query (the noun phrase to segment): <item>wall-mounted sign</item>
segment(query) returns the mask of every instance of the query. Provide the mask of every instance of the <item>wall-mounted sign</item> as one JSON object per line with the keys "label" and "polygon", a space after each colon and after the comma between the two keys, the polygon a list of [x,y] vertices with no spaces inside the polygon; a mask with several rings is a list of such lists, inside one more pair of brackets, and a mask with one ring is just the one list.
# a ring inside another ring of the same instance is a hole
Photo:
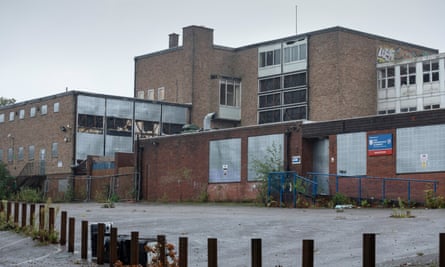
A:
{"label": "wall-mounted sign", "polygon": [[368,156],[392,155],[393,153],[393,145],[392,134],[378,134],[374,135],[369,135],[368,138]]}
{"label": "wall-mounted sign", "polygon": [[301,156],[292,156],[292,164],[295,164],[293,165],[297,164],[301,164]]}

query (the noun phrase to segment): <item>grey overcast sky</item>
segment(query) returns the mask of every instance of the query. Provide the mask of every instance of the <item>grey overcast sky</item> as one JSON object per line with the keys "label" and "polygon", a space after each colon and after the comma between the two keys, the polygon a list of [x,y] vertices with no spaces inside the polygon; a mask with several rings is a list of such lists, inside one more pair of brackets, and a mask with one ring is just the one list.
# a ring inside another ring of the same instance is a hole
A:
{"label": "grey overcast sky", "polygon": [[[168,48],[168,34],[174,32],[182,34],[182,27],[193,25],[205,26],[214,29],[214,41],[217,45],[237,47],[294,35],[298,27],[298,34],[335,26],[340,26],[400,40],[445,51],[445,0],[256,0],[162,0],[158,1],[150,0],[0,0],[0,96],[14,98],[19,102],[63,92],[67,89],[133,97],[134,69],[134,57]],[[298,15],[296,20],[296,6],[298,6]]]}

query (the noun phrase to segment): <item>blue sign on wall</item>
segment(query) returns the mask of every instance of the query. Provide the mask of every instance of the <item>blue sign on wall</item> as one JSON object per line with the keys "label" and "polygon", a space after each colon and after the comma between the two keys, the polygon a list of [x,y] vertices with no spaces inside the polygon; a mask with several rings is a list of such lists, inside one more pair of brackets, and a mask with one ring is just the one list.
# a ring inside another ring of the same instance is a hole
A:
{"label": "blue sign on wall", "polygon": [[392,155],[393,151],[393,141],[392,134],[378,134],[374,135],[369,135],[368,138],[368,156],[369,156]]}

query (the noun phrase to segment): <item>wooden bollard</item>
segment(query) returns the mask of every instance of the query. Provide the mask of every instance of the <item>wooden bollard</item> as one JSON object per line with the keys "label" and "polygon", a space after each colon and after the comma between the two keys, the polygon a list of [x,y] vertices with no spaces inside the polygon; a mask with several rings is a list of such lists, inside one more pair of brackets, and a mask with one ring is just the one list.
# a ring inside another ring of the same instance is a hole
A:
{"label": "wooden bollard", "polygon": [[305,267],[313,267],[314,265],[314,241],[312,240],[303,240],[303,247],[302,262],[302,266]]}
{"label": "wooden bollard", "polygon": [[167,261],[166,258],[166,249],[165,251],[166,245],[166,239],[165,235],[158,235],[157,237],[157,241],[159,246],[160,254],[160,260],[161,266],[166,266]]}
{"label": "wooden bollard", "polygon": [[52,208],[49,208],[49,232],[51,235],[54,231],[55,221],[55,208],[51,207]]}
{"label": "wooden bollard", "polygon": [[375,267],[375,255],[376,257],[375,251],[376,253],[375,246],[375,234],[373,233],[366,233],[364,234],[363,235],[363,267]]}
{"label": "wooden bollard", "polygon": [[217,255],[217,239],[215,238],[208,238],[208,267],[217,267],[218,258]]}
{"label": "wooden bollard", "polygon": [[261,239],[252,239],[251,244],[252,242],[252,267],[261,267],[262,265],[262,252]]}
{"label": "wooden bollard", "polygon": [[179,267],[187,267],[188,261],[188,238],[186,237],[180,237],[179,240]]}
{"label": "wooden bollard", "polygon": [[114,265],[118,259],[117,256],[117,228],[112,227],[111,230],[110,236],[109,253],[109,259],[110,267],[114,267]]}
{"label": "wooden bollard", "polygon": [[11,216],[11,212],[12,206],[11,202],[8,201],[7,203],[6,212],[6,222],[9,222]]}
{"label": "wooden bollard", "polygon": [[31,204],[30,209],[30,219],[29,223],[31,227],[32,229],[34,225],[35,215],[35,204]]}
{"label": "wooden bollard", "polygon": [[26,227],[27,215],[27,205],[26,203],[22,203],[21,223],[21,227],[24,228]]}
{"label": "wooden bollard", "polygon": [[74,252],[74,248],[75,234],[75,218],[71,217],[69,219],[68,242],[68,252]]}
{"label": "wooden bollard", "polygon": [[439,267],[445,267],[445,233],[440,233],[439,236]]}
{"label": "wooden bollard", "polygon": [[66,235],[67,217],[67,213],[66,211],[62,211],[61,214],[61,218],[60,235],[60,245],[65,246],[66,244]]}
{"label": "wooden bollard", "polygon": [[105,228],[105,224],[103,223],[98,223],[97,242],[97,264],[103,264],[104,262],[104,240]]}
{"label": "wooden bollard", "polygon": [[[139,263],[139,233],[137,232],[131,232],[131,236],[130,253],[130,265],[133,266],[137,266]],[[145,266],[146,264],[147,263],[142,264]],[[160,266],[164,266],[166,265],[162,265]]]}
{"label": "wooden bollard", "polygon": [[81,258],[83,259],[87,259],[88,245],[88,221],[82,221],[81,224]]}
{"label": "wooden bollard", "polygon": [[14,226],[18,226],[19,222],[19,209],[20,205],[19,205],[20,203],[19,202],[15,202],[14,205]]}
{"label": "wooden bollard", "polygon": [[39,229],[41,232],[44,228],[45,222],[45,205],[40,205],[39,208]]}

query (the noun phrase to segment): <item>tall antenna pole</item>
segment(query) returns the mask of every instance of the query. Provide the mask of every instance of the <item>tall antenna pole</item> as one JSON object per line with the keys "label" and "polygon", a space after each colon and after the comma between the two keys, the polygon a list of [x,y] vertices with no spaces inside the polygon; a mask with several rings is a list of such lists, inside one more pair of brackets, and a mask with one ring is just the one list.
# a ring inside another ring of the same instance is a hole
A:
{"label": "tall antenna pole", "polygon": [[298,35],[298,7],[296,4],[295,11],[296,16],[295,19],[295,25],[296,35]]}

